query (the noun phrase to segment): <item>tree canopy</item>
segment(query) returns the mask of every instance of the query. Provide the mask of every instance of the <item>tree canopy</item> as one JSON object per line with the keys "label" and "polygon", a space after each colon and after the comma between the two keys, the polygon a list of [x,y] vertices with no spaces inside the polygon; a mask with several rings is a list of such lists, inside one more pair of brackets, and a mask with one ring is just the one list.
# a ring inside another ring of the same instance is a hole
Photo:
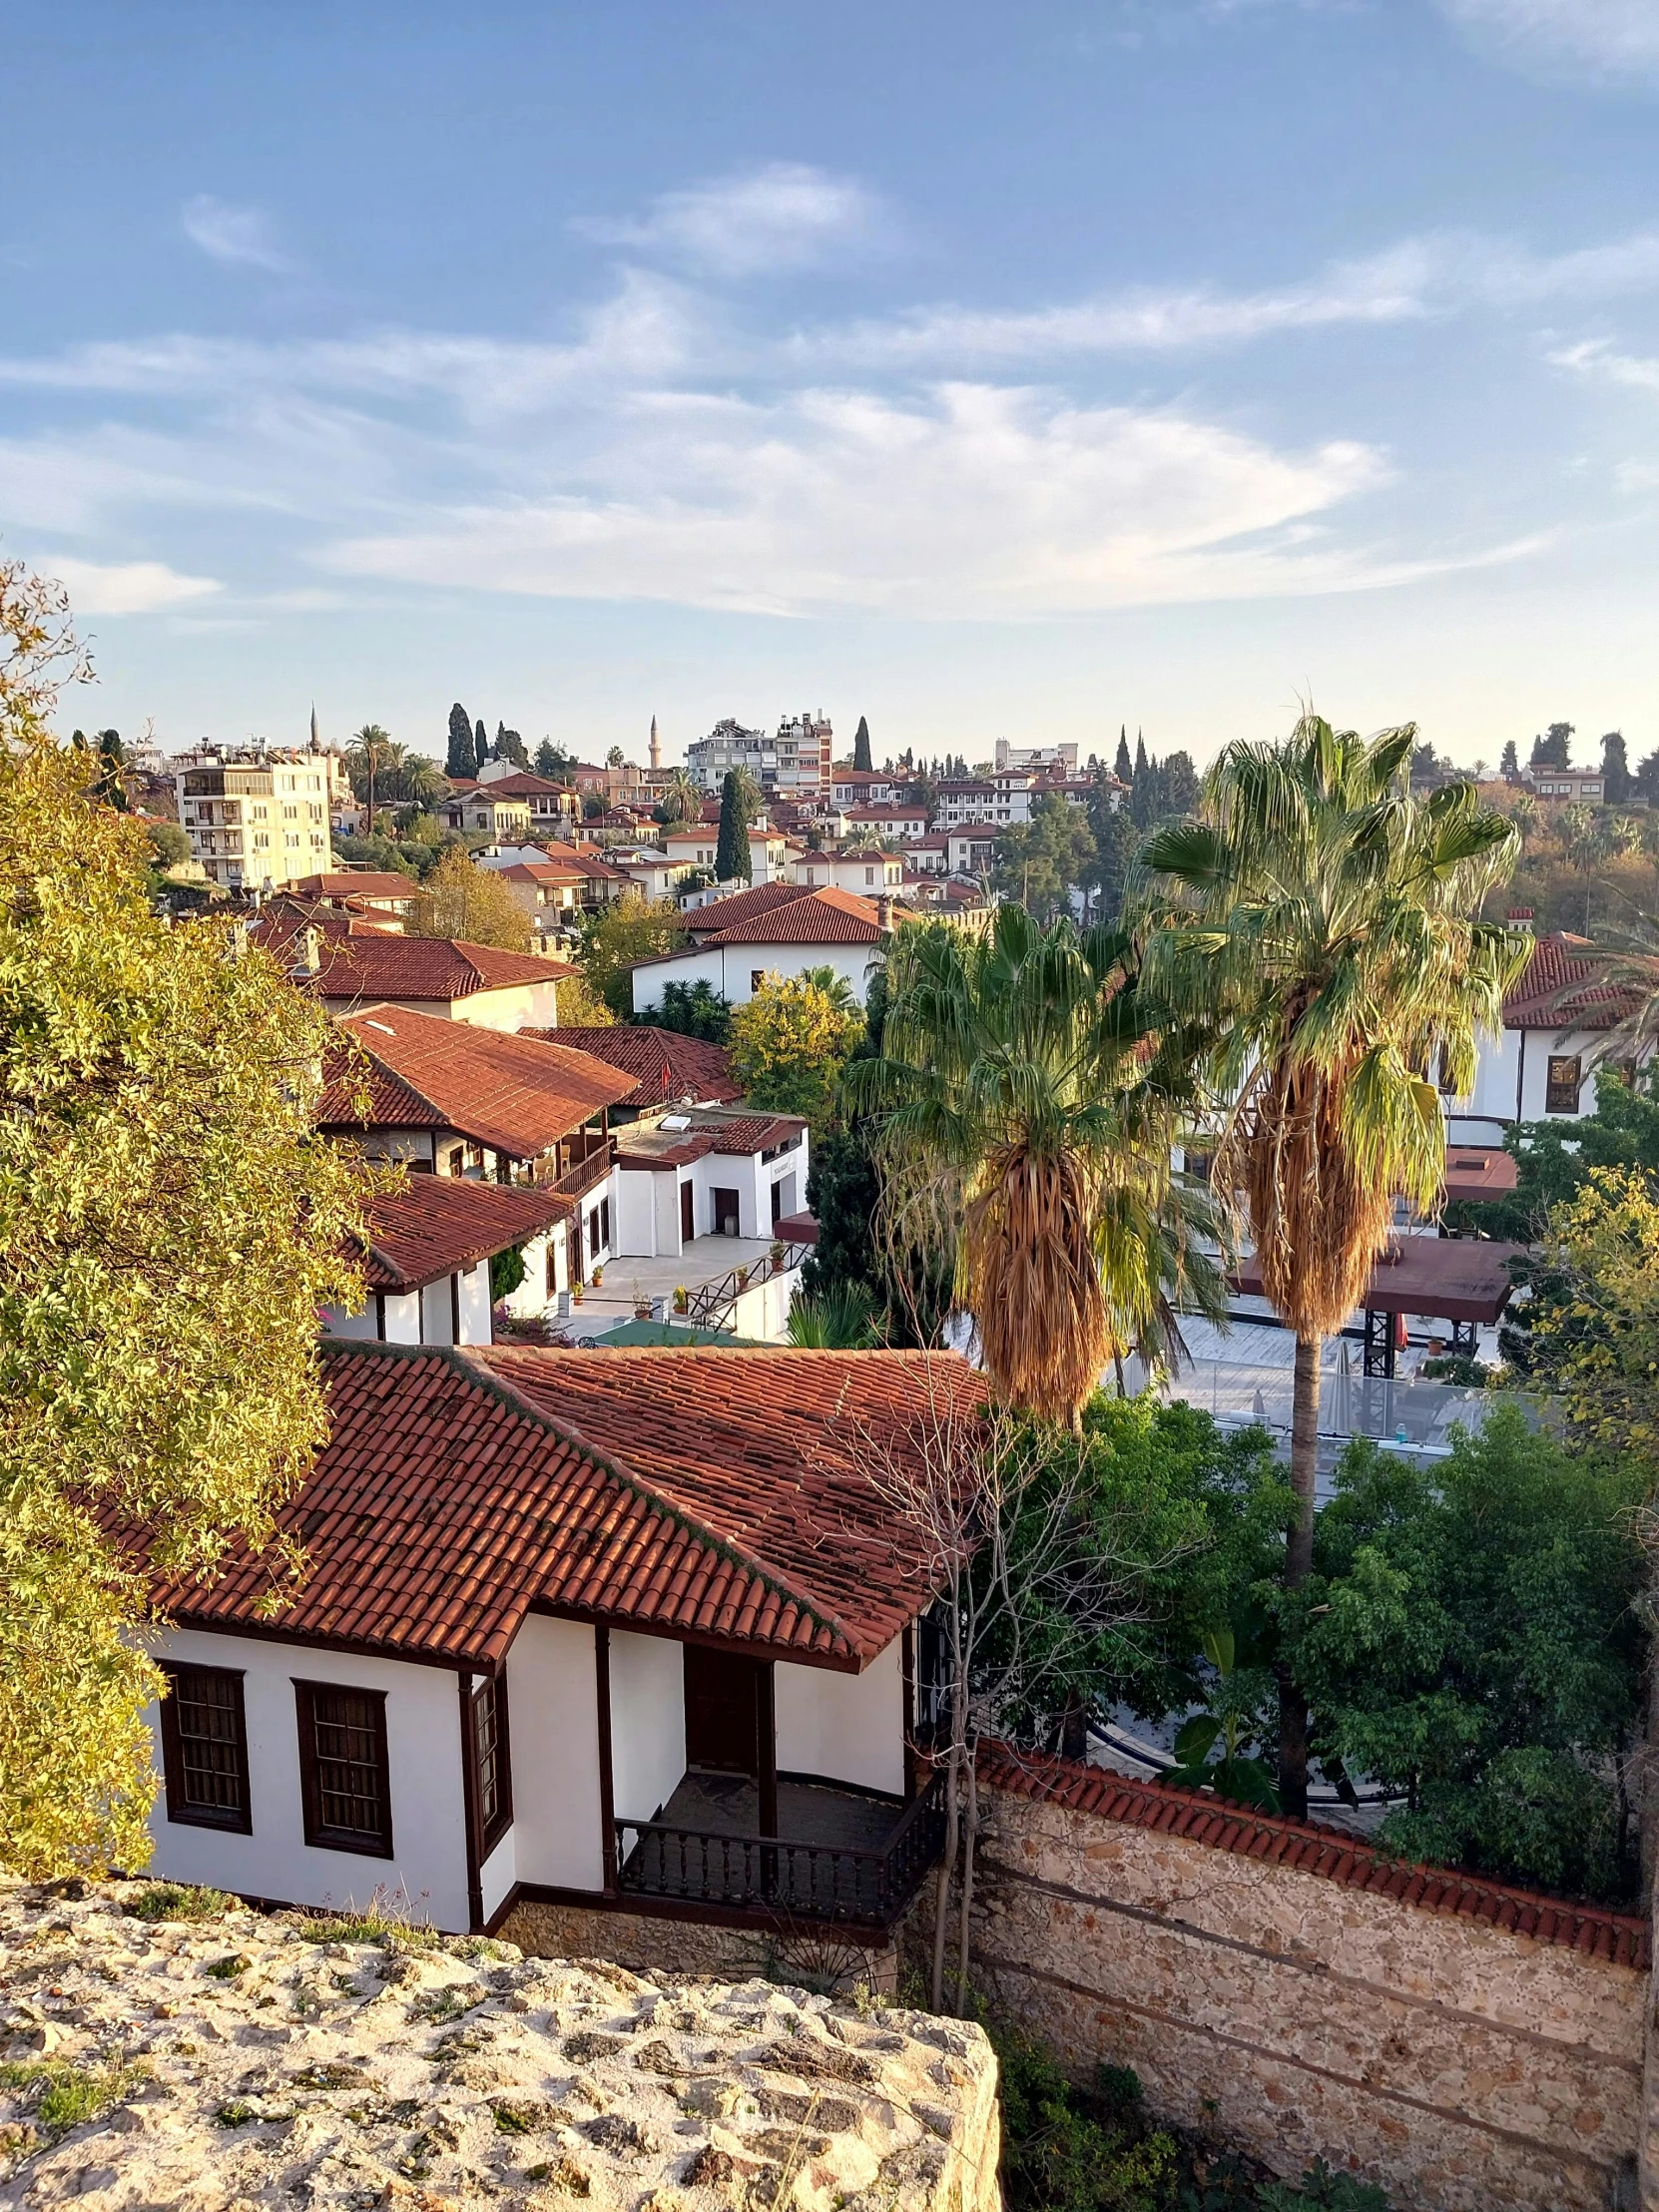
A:
{"label": "tree canopy", "polygon": [[589,986],[619,1020],[630,1020],[634,1015],[631,963],[677,948],[685,940],[685,920],[672,900],[650,901],[633,891],[584,918],[578,962]]}
{"label": "tree canopy", "polygon": [[768,973],[747,1003],[732,1010],[728,1035],[733,1075],[747,1099],[770,1110],[804,1116],[818,1128],[831,1114],[840,1075],[863,1030],[861,1016],[844,1000],[845,986],[838,977],[809,974],[786,978]]}
{"label": "tree canopy", "polygon": [[476,865],[459,846],[445,851],[423,881],[406,924],[415,935],[461,940],[508,950],[528,951],[531,937],[530,917],[495,870]]}
{"label": "tree canopy", "polygon": [[852,765],[855,771],[872,772],[871,743],[866,718],[860,715],[854,738]]}
{"label": "tree canopy", "polygon": [[452,780],[471,779],[476,774],[477,756],[470,717],[462,704],[456,701],[449,713],[445,774]]}
{"label": "tree canopy", "polygon": [[143,830],[89,801],[92,762],[51,742],[29,701],[28,656],[12,689],[0,678],[0,1863],[35,1878],[144,1862],[154,1779],[144,1709],[161,1684],[134,1637],[147,1612],[144,1590],[99,1528],[100,1511],[145,1527],[157,1557],[208,1570],[236,1538],[265,1543],[274,1506],[302,1475],[325,1429],[315,1345],[317,1306],[359,1298],[361,1282],[342,1255],[364,1224],[365,1171],[311,1132],[317,1074],[332,1029],[324,1014],[228,923],[192,919],[171,927],[148,907]]}
{"label": "tree canopy", "polygon": [[716,857],[717,878],[723,882],[752,876],[752,861],[748,832],[754,810],[752,801],[753,781],[743,769],[737,767],[727,772],[723,784]]}

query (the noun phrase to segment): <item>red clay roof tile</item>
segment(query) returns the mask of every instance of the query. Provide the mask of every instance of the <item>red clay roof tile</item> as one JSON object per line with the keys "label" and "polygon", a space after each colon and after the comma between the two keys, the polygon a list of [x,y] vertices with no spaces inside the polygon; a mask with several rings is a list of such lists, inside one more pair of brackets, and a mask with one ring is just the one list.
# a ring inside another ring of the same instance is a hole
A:
{"label": "red clay roof tile", "polygon": [[401,1291],[422,1287],[523,1243],[573,1211],[572,1202],[543,1187],[523,1187],[426,1174],[410,1174],[400,1192],[377,1196],[370,1206],[368,1250],[363,1263],[369,1289]]}
{"label": "red clay roof tile", "polygon": [[295,980],[316,995],[336,1002],[363,1004],[390,998],[451,1002],[485,990],[552,982],[576,972],[566,963],[462,941],[403,935],[353,936],[328,940],[319,946],[319,964],[314,971],[296,973]]}
{"label": "red clay roof tile", "polygon": [[636,1078],[635,1088],[620,1102],[638,1108],[688,1099],[727,1104],[742,1097],[741,1089],[732,1079],[730,1053],[722,1046],[653,1026],[620,1022],[603,1027],[563,1027],[555,1031],[536,1029],[520,1032],[582,1051]]}

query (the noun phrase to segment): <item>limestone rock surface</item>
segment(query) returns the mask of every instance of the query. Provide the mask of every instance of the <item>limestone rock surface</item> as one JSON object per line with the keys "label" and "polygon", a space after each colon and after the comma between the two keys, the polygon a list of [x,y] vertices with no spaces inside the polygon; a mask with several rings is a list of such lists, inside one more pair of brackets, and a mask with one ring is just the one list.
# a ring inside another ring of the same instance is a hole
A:
{"label": "limestone rock surface", "polygon": [[728,1984],[586,1960],[527,1959],[509,1944],[369,1922],[321,1922],[231,1907],[203,1917],[138,1918],[170,1901],[141,1883],[44,1890],[0,1884],[0,2209],[36,2212],[71,2202],[85,2212],[249,2212],[256,2207],[443,2212],[462,2207],[591,2207],[593,2212],[702,2212],[713,2206],[828,2212],[996,2212],[998,2139],[994,2057],[977,2027],[874,2004],[855,2005],[761,1980]]}

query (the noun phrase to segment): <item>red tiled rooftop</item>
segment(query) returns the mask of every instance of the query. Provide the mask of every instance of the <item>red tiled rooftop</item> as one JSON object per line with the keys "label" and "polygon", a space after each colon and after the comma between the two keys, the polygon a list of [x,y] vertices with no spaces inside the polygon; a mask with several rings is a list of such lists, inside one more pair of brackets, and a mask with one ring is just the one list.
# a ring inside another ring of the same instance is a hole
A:
{"label": "red tiled rooftop", "polygon": [[[369,1064],[366,1069],[345,1044],[327,1066],[318,1124],[337,1131],[373,1127],[447,1127],[516,1159],[534,1159],[601,1110],[629,1095],[629,1079],[593,1056],[537,1037],[504,1032],[385,1006],[343,1019],[340,1025]],[[366,1112],[357,1096],[366,1083]]]}
{"label": "red tiled rooftop", "polygon": [[1504,1002],[1503,1019],[1506,1028],[1554,1030],[1609,1028],[1633,1010],[1636,995],[1627,989],[1594,981],[1598,964],[1591,956],[1594,949],[1591,940],[1563,931],[1537,939],[1527,967]]}
{"label": "red tiled rooftop", "polygon": [[365,899],[412,899],[419,891],[419,884],[411,877],[392,870],[341,870],[314,874],[301,879],[292,886],[297,895],[328,898],[349,897]]}
{"label": "red tiled rooftop", "polygon": [[[569,1353],[330,1344],[322,1354],[332,1426],[307,1481],[276,1513],[279,1532],[304,1544],[310,1568],[289,1605],[268,1620],[261,1603],[273,1591],[274,1560],[238,1551],[216,1583],[158,1575],[156,1602],[176,1622],[331,1643],[441,1664],[499,1668],[530,1607],[726,1642],[852,1672],[875,1656],[927,1600],[926,1580],[903,1556],[888,1509],[854,1462],[861,1438],[871,1433],[898,1437],[929,1400],[921,1355],[656,1350]],[[978,1393],[978,1382],[961,1361],[933,1361],[931,1387]],[[148,1531],[128,1527],[122,1541],[142,1561]]]}
{"label": "red tiled rooftop", "polygon": [[636,1078],[636,1087],[620,1103],[639,1108],[688,1099],[719,1103],[737,1100],[742,1092],[732,1079],[730,1054],[724,1047],[654,1026],[617,1023],[600,1027],[576,1026],[551,1031],[533,1030],[522,1032],[579,1049]]}
{"label": "red tiled rooftop", "polygon": [[355,936],[342,940],[331,939],[320,946],[320,962],[316,971],[298,973],[295,979],[318,996],[331,1000],[362,1003],[391,998],[452,1002],[484,990],[552,982],[575,972],[565,963],[463,941],[415,936]]}
{"label": "red tiled rooftop", "polygon": [[362,1263],[368,1289],[403,1292],[430,1284],[529,1240],[572,1211],[572,1202],[543,1187],[522,1187],[421,1173],[409,1174],[401,1191],[375,1197],[370,1207],[368,1248]]}
{"label": "red tiled rooftop", "polygon": [[809,895],[808,887],[792,883],[766,883],[686,911],[684,918],[688,930],[697,936],[716,933]]}
{"label": "red tiled rooftop", "polygon": [[980,1780],[1009,1794],[1127,1825],[1150,1829],[1240,1856],[1258,1858],[1445,1916],[1477,1919],[1532,1938],[1573,1948],[1644,1971],[1650,1962],[1650,1936],[1646,1918],[1566,1901],[1451,1870],[1402,1861],[1343,1830],[1224,1804],[1209,1795],[1163,1783],[1141,1783],[1118,1773],[1045,1754],[1016,1753],[1001,1745],[987,1744],[980,1750]]}

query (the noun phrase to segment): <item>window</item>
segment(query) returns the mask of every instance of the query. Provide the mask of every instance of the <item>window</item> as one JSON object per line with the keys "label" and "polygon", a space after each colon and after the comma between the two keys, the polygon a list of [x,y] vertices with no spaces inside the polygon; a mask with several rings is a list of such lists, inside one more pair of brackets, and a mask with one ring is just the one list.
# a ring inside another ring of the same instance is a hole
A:
{"label": "window", "polygon": [[505,1681],[483,1680],[473,1690],[467,1704],[470,1740],[472,1809],[479,1862],[486,1858],[513,1822]]}
{"label": "window", "polygon": [[1581,1083],[1581,1061],[1578,1055],[1551,1055],[1547,1062],[1545,1111],[1550,1115],[1578,1113]]}
{"label": "window", "polygon": [[308,1846],[389,1858],[392,1852],[384,1693],[295,1680],[304,1835]]}
{"label": "window", "polygon": [[596,1258],[601,1248],[601,1218],[600,1209],[595,1207],[589,1215],[589,1248],[590,1260]]}
{"label": "window", "polygon": [[168,1814],[170,1821],[250,1833],[252,1824],[243,1673],[235,1670],[181,1665],[166,1667],[171,1688],[161,1705],[163,1756]]}
{"label": "window", "polygon": [[610,1241],[610,1214],[609,1201],[608,1197],[601,1201],[600,1213],[601,1241],[604,1247],[608,1249]]}
{"label": "window", "polygon": [[765,969],[751,971],[751,985],[752,993],[760,990],[765,979]]}

